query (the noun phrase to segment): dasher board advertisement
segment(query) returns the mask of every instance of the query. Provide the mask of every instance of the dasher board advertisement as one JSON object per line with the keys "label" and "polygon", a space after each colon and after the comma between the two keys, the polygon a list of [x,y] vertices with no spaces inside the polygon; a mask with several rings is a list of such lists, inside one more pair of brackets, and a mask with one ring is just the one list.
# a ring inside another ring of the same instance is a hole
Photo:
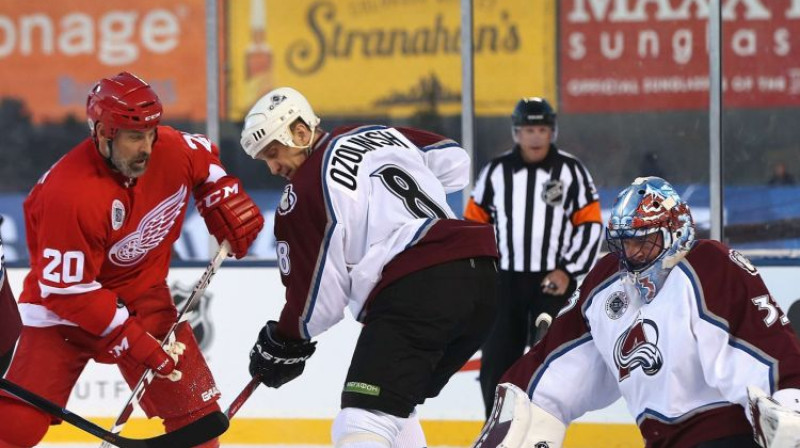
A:
{"label": "dasher board advertisement", "polygon": [[[461,106],[461,61],[460,0],[410,0],[389,2],[374,0],[243,0],[228,3],[229,57],[229,118],[239,120],[261,95],[275,87],[291,86],[304,93],[320,115],[405,116],[433,109],[442,115],[459,114]],[[480,0],[474,2],[475,107],[478,115],[508,115],[521,96],[553,97],[555,90],[555,0]]]}
{"label": "dasher board advertisement", "polygon": [[[563,0],[559,10],[560,72],[559,80],[562,112],[589,112],[708,109],[709,100],[708,1],[676,0],[651,1],[645,0]],[[721,0],[722,17],[723,103],[725,108],[768,108],[800,105],[800,0]]]}
{"label": "dasher board advertisement", "polygon": [[90,0],[28,1],[0,0],[0,93],[0,97],[21,100],[35,122],[63,120],[68,114],[84,121],[87,94],[97,80],[128,70],[141,77],[152,85],[164,104],[165,117],[171,120],[181,119],[204,120],[206,115],[205,24],[204,0],[180,0],[168,2],[161,0],[139,0],[132,2],[117,0],[98,1]]}

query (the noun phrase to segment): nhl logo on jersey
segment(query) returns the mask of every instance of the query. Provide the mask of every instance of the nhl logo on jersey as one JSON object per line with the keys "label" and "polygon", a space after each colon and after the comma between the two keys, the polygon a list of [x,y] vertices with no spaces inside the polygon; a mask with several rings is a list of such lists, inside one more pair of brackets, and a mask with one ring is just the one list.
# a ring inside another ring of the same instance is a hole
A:
{"label": "nhl logo on jersey", "polygon": [[564,190],[562,181],[557,179],[551,179],[543,184],[543,190],[541,196],[542,200],[550,206],[558,206],[562,203]]}
{"label": "nhl logo on jersey", "polygon": [[627,295],[622,291],[615,291],[607,299],[605,308],[607,314],[610,319],[615,320],[619,319],[627,310],[629,302]]}
{"label": "nhl logo on jersey", "polygon": [[737,265],[748,273],[754,276],[759,274],[756,268],[748,258],[739,252],[735,250],[729,250],[729,258]]}
{"label": "nhl logo on jersey", "polygon": [[297,197],[293,190],[292,184],[288,184],[284,189],[281,198],[277,211],[281,216],[285,215],[289,213],[293,210],[295,206],[297,201]]}
{"label": "nhl logo on jersey", "polygon": [[112,202],[111,213],[111,221],[113,230],[119,230],[122,226],[124,222],[125,218],[125,210],[124,206],[120,200],[116,199]]}

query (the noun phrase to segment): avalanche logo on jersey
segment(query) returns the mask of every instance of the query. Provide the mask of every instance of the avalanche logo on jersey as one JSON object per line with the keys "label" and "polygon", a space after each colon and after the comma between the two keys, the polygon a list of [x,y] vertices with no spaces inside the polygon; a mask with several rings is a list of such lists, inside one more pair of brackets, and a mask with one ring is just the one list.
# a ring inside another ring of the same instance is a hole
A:
{"label": "avalanche logo on jersey", "polygon": [[555,207],[561,204],[563,200],[564,188],[563,181],[556,179],[554,180],[549,180],[543,184],[543,191],[541,195],[542,200],[549,205]]}
{"label": "avalanche logo on jersey", "polygon": [[111,247],[108,256],[110,261],[114,264],[121,267],[127,267],[138,263],[146,256],[149,251],[157,247],[167,236],[181,213],[186,202],[187,188],[182,185],[175,194],[167,198],[144,216],[134,232],[120,240]]}
{"label": "avalanche logo on jersey", "polygon": [[293,210],[295,206],[297,201],[297,197],[293,190],[292,184],[288,184],[284,188],[279,205],[277,211],[279,215],[283,216],[289,213]]}
{"label": "avalanche logo on jersey", "polygon": [[657,346],[659,331],[655,322],[649,319],[643,319],[639,317],[617,340],[614,347],[614,360],[619,372],[619,383],[628,378],[633,370],[640,367],[647,376],[652,376],[659,372],[663,364],[663,357]]}

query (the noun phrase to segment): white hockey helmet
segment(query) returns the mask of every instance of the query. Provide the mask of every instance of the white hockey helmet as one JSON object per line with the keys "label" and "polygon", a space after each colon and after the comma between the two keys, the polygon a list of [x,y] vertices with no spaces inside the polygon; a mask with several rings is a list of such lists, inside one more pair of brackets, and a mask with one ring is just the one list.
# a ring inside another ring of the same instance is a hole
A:
{"label": "white hockey helmet", "polygon": [[261,97],[250,110],[246,116],[240,142],[243,149],[250,157],[255,158],[262,149],[275,140],[284,145],[291,147],[298,147],[293,142],[290,126],[297,118],[301,119],[313,133],[321,119],[316,116],[309,102],[301,93],[291,87],[282,87],[273,90]]}

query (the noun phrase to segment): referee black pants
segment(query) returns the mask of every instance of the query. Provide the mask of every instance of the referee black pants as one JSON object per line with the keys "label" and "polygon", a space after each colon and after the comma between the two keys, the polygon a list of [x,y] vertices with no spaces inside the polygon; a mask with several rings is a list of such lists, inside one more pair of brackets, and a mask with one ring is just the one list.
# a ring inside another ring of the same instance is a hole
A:
{"label": "referee black pants", "polygon": [[501,377],[524,352],[532,337],[530,333],[534,326],[534,322],[539,313],[546,312],[554,318],[565,303],[572,291],[568,290],[566,295],[560,296],[547,295],[542,292],[541,283],[547,273],[531,273],[502,271],[498,275],[498,307],[497,316],[491,331],[482,348],[480,375],[480,382],[487,419],[491,412],[496,387]]}

